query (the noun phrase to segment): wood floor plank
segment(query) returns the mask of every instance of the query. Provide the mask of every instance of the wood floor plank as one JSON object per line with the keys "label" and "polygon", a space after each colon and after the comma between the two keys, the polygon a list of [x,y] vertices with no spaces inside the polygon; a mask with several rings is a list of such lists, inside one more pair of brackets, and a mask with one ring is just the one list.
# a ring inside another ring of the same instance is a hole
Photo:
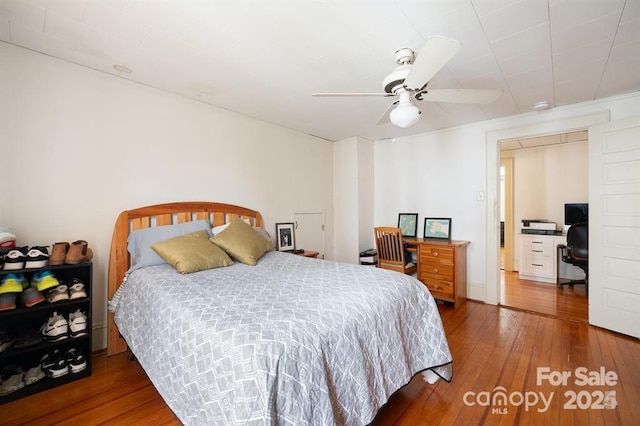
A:
{"label": "wood floor plank", "polygon": [[[470,301],[455,309],[448,305],[438,305],[454,360],[454,375],[450,384],[441,380],[430,386],[418,375],[406,386],[394,394],[378,414],[372,425],[447,425],[468,424],[501,425],[523,424],[584,425],[636,425],[640,414],[640,344],[638,340],[574,321],[570,321]],[[93,356],[94,373],[91,377],[15,401],[0,406],[0,423],[10,425],[46,425],[53,424],[94,425],[102,424],[133,425],[177,425],[181,424],[161,398],[137,362],[129,360],[128,353],[108,358],[103,351]],[[481,391],[492,396],[498,387],[504,388],[507,395],[530,392],[554,396],[547,412],[539,412],[540,404],[531,407],[509,403],[503,413],[496,409],[505,407],[478,404],[476,398]],[[615,409],[565,409],[566,391],[590,393],[615,390],[618,405]],[[602,367],[619,375],[616,386],[576,386],[575,370],[581,367],[591,371],[598,371]],[[558,372],[567,371],[572,374],[565,385],[553,385],[547,380],[537,384],[537,368],[544,368]],[[470,392],[474,394],[475,405],[465,404],[465,397]]]}

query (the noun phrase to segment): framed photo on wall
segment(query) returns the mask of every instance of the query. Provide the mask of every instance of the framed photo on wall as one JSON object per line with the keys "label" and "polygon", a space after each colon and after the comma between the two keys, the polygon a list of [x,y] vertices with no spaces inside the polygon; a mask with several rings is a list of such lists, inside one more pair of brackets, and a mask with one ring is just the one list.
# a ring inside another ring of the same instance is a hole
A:
{"label": "framed photo on wall", "polygon": [[425,218],[424,227],[424,238],[451,239],[451,218]]}
{"label": "framed photo on wall", "polygon": [[276,247],[278,251],[291,251],[295,249],[295,240],[294,223],[276,223]]}
{"label": "framed photo on wall", "polygon": [[400,213],[398,220],[398,228],[400,228],[403,237],[416,237],[417,233],[418,213]]}

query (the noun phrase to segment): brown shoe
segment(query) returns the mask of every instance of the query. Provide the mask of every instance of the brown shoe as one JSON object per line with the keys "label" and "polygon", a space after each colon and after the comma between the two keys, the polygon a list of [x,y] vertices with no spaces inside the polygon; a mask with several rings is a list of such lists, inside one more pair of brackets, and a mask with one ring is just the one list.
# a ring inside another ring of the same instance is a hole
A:
{"label": "brown shoe", "polygon": [[49,258],[49,265],[59,265],[64,264],[70,245],[68,242],[57,242],[53,244],[52,253]]}
{"label": "brown shoe", "polygon": [[84,240],[79,240],[72,243],[66,255],[65,263],[70,264],[77,264],[87,262],[92,259],[93,255],[92,250],[88,247],[88,243]]}

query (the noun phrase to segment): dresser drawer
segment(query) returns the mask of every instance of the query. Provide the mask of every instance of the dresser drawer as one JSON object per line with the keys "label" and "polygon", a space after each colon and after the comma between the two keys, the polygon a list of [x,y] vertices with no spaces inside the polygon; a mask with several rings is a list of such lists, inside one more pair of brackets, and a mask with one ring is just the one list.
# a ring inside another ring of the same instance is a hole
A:
{"label": "dresser drawer", "polygon": [[424,246],[420,248],[419,252],[420,258],[420,262],[428,263],[433,264],[444,264],[453,265],[454,261],[454,249],[450,247],[430,246]]}
{"label": "dresser drawer", "polygon": [[452,284],[447,282],[440,281],[434,280],[429,280],[425,282],[425,286],[427,287],[434,298],[444,300],[453,301],[454,297],[454,288]]}
{"label": "dresser drawer", "polygon": [[548,248],[554,248],[554,239],[548,236],[528,235],[521,235],[521,242],[524,246]]}
{"label": "dresser drawer", "polygon": [[418,261],[418,272],[417,277],[435,298],[441,301],[451,302],[456,306],[466,302],[467,286],[467,247],[470,242],[451,240],[446,241],[425,239],[417,241]]}
{"label": "dresser drawer", "polygon": [[551,257],[555,255],[556,248],[551,244],[537,245],[533,244],[531,245],[523,245],[522,249],[522,253],[524,256],[543,257]]}
{"label": "dresser drawer", "polygon": [[555,277],[554,264],[554,258],[544,257],[528,256],[527,254],[521,262],[520,272],[524,274],[532,275],[536,275],[542,277]]}
{"label": "dresser drawer", "polygon": [[448,264],[428,263],[424,262],[420,264],[420,279],[425,281],[432,280],[439,280],[443,281],[452,282],[454,278],[454,264]]}

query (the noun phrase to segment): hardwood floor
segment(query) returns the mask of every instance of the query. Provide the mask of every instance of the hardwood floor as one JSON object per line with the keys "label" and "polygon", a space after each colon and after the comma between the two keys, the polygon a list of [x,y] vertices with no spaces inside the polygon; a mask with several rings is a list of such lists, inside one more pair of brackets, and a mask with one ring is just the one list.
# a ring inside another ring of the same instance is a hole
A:
{"label": "hardwood floor", "polygon": [[[470,301],[455,309],[448,305],[439,306],[454,361],[454,376],[450,384],[441,380],[430,386],[418,376],[394,395],[378,414],[373,425],[533,424],[636,425],[640,412],[640,341],[580,323]],[[123,425],[132,424],[174,425],[179,423],[149,381],[137,362],[129,361],[129,355],[123,354],[108,358],[103,351],[94,355],[94,371],[92,377],[0,406],[0,425],[22,424],[37,425],[59,424],[80,425],[113,424]],[[582,367],[591,372],[600,372],[600,368],[617,376],[615,384],[584,386],[576,383],[576,369]],[[581,408],[564,408],[572,391],[581,392],[577,402],[583,407],[588,401],[602,403],[598,396],[614,390],[617,406],[611,409]],[[537,385],[537,368],[548,368],[550,372],[568,371],[572,374],[565,385],[552,386],[547,379]],[[469,405],[492,393],[500,385],[511,399],[506,406]],[[533,401],[533,392],[551,401],[544,413],[542,401],[528,407],[519,403],[519,395],[525,395]]]}
{"label": "hardwood floor", "polygon": [[558,289],[557,285],[519,279],[518,273],[501,270],[501,304],[504,306],[552,316],[557,318],[588,323],[588,299],[585,294],[585,286],[580,284],[572,287],[565,285],[563,289]]}

